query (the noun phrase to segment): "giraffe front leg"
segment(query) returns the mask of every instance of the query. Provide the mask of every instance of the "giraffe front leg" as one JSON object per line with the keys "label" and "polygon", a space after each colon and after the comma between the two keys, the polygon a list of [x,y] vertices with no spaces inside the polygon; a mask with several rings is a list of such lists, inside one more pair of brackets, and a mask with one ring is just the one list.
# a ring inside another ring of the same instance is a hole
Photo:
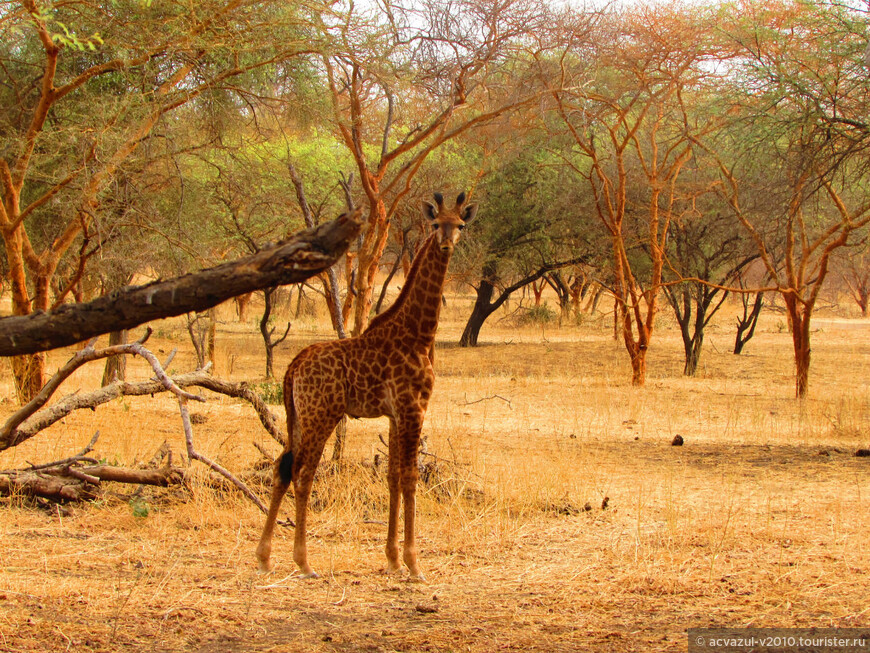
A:
{"label": "giraffe front leg", "polygon": [[416,499],[416,488],[419,474],[418,467],[418,459],[419,445],[423,415],[413,415],[407,422],[404,430],[400,432],[401,454],[400,462],[401,468],[401,483],[404,507],[404,537],[403,560],[409,571],[411,580],[425,582],[425,578],[418,567],[415,529]]}
{"label": "giraffe front leg", "polygon": [[396,438],[397,430],[395,421],[391,419],[390,424],[388,463],[388,484],[390,495],[388,519],[388,528],[386,548],[387,565],[387,574],[393,574],[399,572],[401,568],[399,559],[398,522],[401,499],[401,482],[398,445]]}
{"label": "giraffe front leg", "polygon": [[417,558],[417,551],[415,533],[415,504],[416,482],[416,473],[415,478],[411,481],[403,482],[404,519],[405,521],[405,535],[403,555],[403,559],[409,570],[411,580],[425,582],[425,578],[419,568]]}

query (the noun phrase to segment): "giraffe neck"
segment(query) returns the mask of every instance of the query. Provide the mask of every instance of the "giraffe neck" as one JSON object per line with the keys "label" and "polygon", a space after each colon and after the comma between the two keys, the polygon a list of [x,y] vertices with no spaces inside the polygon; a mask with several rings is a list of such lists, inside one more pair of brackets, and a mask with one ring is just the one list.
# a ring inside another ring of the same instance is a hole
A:
{"label": "giraffe neck", "polygon": [[442,301],[442,293],[450,254],[441,250],[434,235],[428,238],[415,257],[403,288],[395,303],[386,311],[373,319],[366,332],[377,332],[396,331],[395,338],[403,342],[410,342],[409,335],[415,344],[427,349],[434,342]]}

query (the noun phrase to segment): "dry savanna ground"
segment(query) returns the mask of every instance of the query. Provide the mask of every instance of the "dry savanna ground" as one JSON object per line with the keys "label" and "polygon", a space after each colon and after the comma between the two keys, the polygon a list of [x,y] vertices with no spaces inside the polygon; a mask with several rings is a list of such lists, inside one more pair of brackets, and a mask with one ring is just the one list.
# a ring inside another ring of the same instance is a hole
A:
{"label": "dry savanna ground", "polygon": [[[5,651],[538,651],[685,651],[687,627],[706,626],[868,626],[870,459],[853,456],[870,441],[870,322],[831,313],[815,322],[810,398],[795,401],[789,339],[782,314],[768,312],[742,357],[731,356],[735,307],[728,308],[711,328],[698,378],[683,379],[679,336],[664,309],[650,356],[648,386],[632,388],[624,350],[612,338],[606,314],[569,325],[515,325],[503,312],[484,327],[481,347],[469,351],[455,346],[471,298],[451,295],[443,317],[436,367],[440,376],[424,429],[433,472],[418,492],[419,548],[428,583],[418,584],[383,574],[387,483],[371,466],[387,428],[383,420],[351,421],[345,466],[326,468],[316,481],[309,549],[320,580],[299,581],[292,560],[292,528],[280,528],[274,543],[275,571],[258,575],[253,556],[263,517],[251,503],[215,485],[200,464],[182,489],[140,491],[115,484],[99,502],[72,506],[38,506],[19,497],[0,499],[0,650]],[[99,430],[96,456],[131,467],[148,461],[166,440],[180,461],[184,448],[177,404],[166,395],[125,399],[70,417],[0,458],[0,470],[63,458],[76,452]],[[278,452],[247,404],[213,395],[193,428],[199,449],[242,475],[262,458],[253,443]],[[217,373],[234,380],[262,381],[263,358],[255,323],[239,324],[224,306],[217,341]],[[179,347],[171,371],[189,371],[194,360],[181,320],[157,323],[149,347],[164,354]],[[304,344],[329,336],[322,317],[295,319],[290,338],[276,352],[280,370]],[[64,391],[95,388],[102,372],[99,364],[78,371]],[[1,418],[14,410],[8,367],[3,368]],[[130,379],[151,375],[139,360],[130,362]],[[52,370],[69,357],[68,350],[49,354]],[[686,440],[683,447],[670,446],[677,433]]]}

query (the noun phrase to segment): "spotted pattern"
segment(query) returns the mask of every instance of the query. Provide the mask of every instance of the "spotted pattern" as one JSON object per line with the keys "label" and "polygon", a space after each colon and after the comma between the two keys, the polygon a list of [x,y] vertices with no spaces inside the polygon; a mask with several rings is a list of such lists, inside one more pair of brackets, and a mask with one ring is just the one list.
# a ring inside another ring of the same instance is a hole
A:
{"label": "spotted pattern", "polygon": [[476,205],[466,205],[463,193],[453,209],[445,207],[440,195],[436,195],[436,204],[424,203],[424,213],[431,219],[433,231],[415,258],[402,291],[393,306],[372,320],[368,328],[358,337],[314,344],[301,351],[288,367],[284,380],[284,396],[288,422],[288,442],[284,453],[292,455],[292,480],[283,478],[277,465],[269,511],[257,552],[260,570],[271,570],[271,539],[282,500],[292,482],[296,505],[294,558],[304,578],[317,576],[308,562],[306,541],[307,507],[315,472],[330,434],[344,415],[369,418],[387,416],[390,422],[388,476],[390,499],[386,552],[389,572],[399,572],[398,515],[404,504],[404,529],[403,560],[413,579],[423,579],[418,566],[414,527],[416,486],[418,478],[417,462],[422,425],[434,384],[433,351],[447,266],[460,230],[475,217]]}

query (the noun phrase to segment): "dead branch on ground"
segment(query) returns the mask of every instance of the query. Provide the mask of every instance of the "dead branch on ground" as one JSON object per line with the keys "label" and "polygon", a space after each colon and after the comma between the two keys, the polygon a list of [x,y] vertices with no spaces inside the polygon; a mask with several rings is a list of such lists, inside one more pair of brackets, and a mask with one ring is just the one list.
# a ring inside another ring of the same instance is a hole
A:
{"label": "dead branch on ground", "polygon": [[[228,470],[195,449],[187,401],[207,401],[204,397],[187,392],[182,388],[196,386],[248,401],[254,408],[263,426],[278,443],[283,445],[285,438],[279,429],[276,418],[260,397],[243,383],[233,383],[213,378],[205,368],[170,378],[156,357],[143,345],[151,333],[150,329],[137,342],[95,349],[93,340],[59,369],[33,400],[13,414],[0,429],[0,451],[18,445],[78,409],[95,407],[121,396],[151,395],[165,391],[172,392],[178,398],[188,457],[204,464],[231,482],[265,513],[265,506],[246,485]],[[101,480],[164,486],[182,481],[183,473],[169,464],[158,470],[131,470],[96,464],[85,467],[81,463],[99,463],[86,455],[96,442],[96,435],[89,445],[78,455],[59,461],[22,470],[0,471],[0,494],[24,493],[64,500],[77,500],[94,497]],[[116,381],[93,392],[72,394],[45,408],[47,402],[64,381],[79,367],[90,361],[101,359],[114,355],[138,355],[148,361],[156,376],[147,382],[133,383]]]}
{"label": "dead branch on ground", "polygon": [[159,486],[164,487],[181,483],[184,478],[184,471],[172,466],[171,453],[164,467],[148,469],[133,469],[101,464],[99,460],[89,456],[99,436],[98,430],[86,447],[76,455],[56,461],[35,465],[25,469],[0,471],[0,495],[19,495],[36,496],[58,501],[77,501],[97,498],[100,494],[101,481],[109,481],[131,484]]}
{"label": "dead branch on ground", "polygon": [[485,397],[472,401],[461,402],[457,402],[457,405],[464,406],[471,405],[486,401],[493,399],[498,399],[503,401],[507,403],[508,407],[512,409],[511,400],[497,394]]}
{"label": "dead branch on ground", "polygon": [[[143,345],[150,334],[150,328],[138,342],[121,345],[117,345],[98,350],[90,343],[70,359],[47,383],[33,400],[14,413],[0,429],[0,451],[17,446],[76,410],[87,408],[91,409],[122,396],[134,396],[153,395],[170,389],[166,382],[180,389],[195,386],[244,400],[251,404],[264,427],[274,440],[283,446],[285,437],[278,426],[277,419],[262,399],[244,383],[229,382],[211,376],[206,368],[168,378],[159,362]],[[159,377],[143,382],[135,383],[116,381],[93,392],[69,395],[46,408],[42,408],[65,379],[85,363],[119,354],[130,354],[141,355],[148,360]],[[206,401],[202,397],[185,393],[187,397],[199,401]]]}

